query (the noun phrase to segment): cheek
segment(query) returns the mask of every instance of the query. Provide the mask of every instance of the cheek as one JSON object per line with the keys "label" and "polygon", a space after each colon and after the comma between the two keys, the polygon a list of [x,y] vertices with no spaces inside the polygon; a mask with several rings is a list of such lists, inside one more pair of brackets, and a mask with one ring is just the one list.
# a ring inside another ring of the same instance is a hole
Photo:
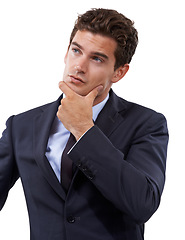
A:
{"label": "cheek", "polygon": [[63,73],[64,78],[65,77],[67,73],[67,65],[65,65]]}
{"label": "cheek", "polygon": [[68,57],[66,58],[65,59],[65,65],[63,75],[65,77],[69,74],[71,67],[70,63],[72,62],[68,59],[70,58]]}
{"label": "cheek", "polygon": [[112,84],[112,80],[111,82],[113,74],[107,71],[108,70],[104,70],[98,73],[97,74],[97,78],[95,79],[99,80],[97,82],[98,84],[102,84],[104,87],[105,88],[111,85]]}
{"label": "cheek", "polygon": [[66,64],[64,68],[63,75],[63,81],[66,82],[68,76],[69,68],[68,70],[68,65]]}
{"label": "cheek", "polygon": [[70,69],[70,66],[73,65],[73,60],[69,52],[68,51],[68,55],[67,53],[64,59],[65,67],[66,69]]}

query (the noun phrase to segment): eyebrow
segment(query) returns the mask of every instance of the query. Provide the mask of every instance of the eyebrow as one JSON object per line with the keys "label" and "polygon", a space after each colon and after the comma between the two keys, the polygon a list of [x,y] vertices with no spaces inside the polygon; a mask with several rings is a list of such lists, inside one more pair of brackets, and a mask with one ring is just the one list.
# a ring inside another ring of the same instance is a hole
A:
{"label": "eyebrow", "polygon": [[[108,59],[108,56],[106,54],[99,52],[92,52],[93,55],[96,55],[102,57],[106,59]],[[81,45],[76,42],[72,42],[71,44],[76,46],[82,50],[84,50],[84,49]]]}

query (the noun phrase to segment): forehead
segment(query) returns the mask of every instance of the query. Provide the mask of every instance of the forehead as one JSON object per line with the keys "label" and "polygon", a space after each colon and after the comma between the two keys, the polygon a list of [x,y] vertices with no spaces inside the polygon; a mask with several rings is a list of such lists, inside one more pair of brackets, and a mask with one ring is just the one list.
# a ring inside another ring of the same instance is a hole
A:
{"label": "forehead", "polygon": [[72,45],[74,42],[79,44],[85,50],[89,52],[101,52],[109,56],[110,57],[114,57],[114,54],[117,46],[117,42],[113,39],[109,37],[98,34],[95,34],[85,30],[84,31],[80,31],[78,30],[74,37],[72,41]]}

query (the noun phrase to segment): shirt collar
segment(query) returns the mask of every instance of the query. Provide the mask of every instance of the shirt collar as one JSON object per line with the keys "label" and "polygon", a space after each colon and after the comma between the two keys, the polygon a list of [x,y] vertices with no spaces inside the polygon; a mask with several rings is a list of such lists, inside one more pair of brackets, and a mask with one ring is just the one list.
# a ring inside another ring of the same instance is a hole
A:
{"label": "shirt collar", "polygon": [[96,120],[98,116],[98,115],[105,105],[109,98],[109,93],[106,98],[101,102],[98,104],[94,106],[93,105],[92,111],[93,109],[93,121],[97,121]]}

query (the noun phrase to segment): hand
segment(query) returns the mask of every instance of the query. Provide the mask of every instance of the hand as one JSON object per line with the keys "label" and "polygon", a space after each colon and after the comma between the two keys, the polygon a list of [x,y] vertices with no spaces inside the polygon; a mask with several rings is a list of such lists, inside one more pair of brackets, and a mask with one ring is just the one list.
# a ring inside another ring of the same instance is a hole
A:
{"label": "hand", "polygon": [[62,81],[62,82],[59,83],[59,87],[65,95],[66,96],[65,98],[61,100],[61,104],[58,109],[57,116],[61,122],[62,122],[66,129],[68,129],[75,137],[77,141],[87,130],[94,126],[93,120],[92,117],[93,117],[92,108],[94,101],[100,91],[102,90],[103,86],[101,85],[93,89],[90,93],[85,96],[83,96],[79,95],[70,88],[69,87],[66,83]]}

